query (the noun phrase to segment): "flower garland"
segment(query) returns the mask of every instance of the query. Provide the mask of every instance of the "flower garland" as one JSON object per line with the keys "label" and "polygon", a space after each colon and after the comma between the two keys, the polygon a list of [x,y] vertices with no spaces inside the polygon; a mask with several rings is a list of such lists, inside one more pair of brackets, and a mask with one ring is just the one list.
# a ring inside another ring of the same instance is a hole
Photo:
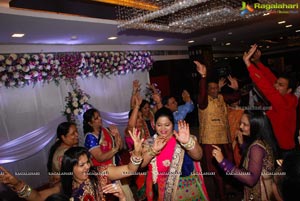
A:
{"label": "flower garland", "polygon": [[107,76],[113,74],[125,74],[129,72],[134,72],[138,70],[150,70],[153,64],[153,60],[149,51],[128,51],[126,52],[93,52],[71,53],[66,53],[46,54],[42,53],[38,54],[26,54],[22,55],[12,54],[4,56],[5,55],[0,55],[0,87],[4,86],[9,87],[21,87],[32,84],[36,84],[37,82],[48,83],[54,81],[57,85],[61,79],[66,80],[74,80],[78,77],[85,78],[91,76],[99,77],[102,76]]}

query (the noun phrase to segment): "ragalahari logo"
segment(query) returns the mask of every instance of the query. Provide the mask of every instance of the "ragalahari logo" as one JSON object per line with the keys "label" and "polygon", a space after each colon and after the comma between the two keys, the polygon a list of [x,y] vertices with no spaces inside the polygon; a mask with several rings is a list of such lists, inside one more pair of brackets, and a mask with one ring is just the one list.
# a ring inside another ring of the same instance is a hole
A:
{"label": "ragalahari logo", "polygon": [[240,9],[241,11],[240,15],[243,16],[248,13],[251,12],[255,11],[254,10],[250,5],[243,1],[242,4],[242,8]]}

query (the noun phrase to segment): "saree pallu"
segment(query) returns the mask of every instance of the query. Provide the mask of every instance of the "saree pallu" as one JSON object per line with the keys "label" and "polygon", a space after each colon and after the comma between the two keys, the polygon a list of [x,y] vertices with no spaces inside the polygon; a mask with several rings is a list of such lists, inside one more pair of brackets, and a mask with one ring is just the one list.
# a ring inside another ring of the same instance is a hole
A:
{"label": "saree pallu", "polygon": [[181,174],[182,168],[185,164],[183,162],[185,151],[181,147],[176,141],[176,140],[173,136],[167,143],[159,155],[152,159],[151,163],[149,164],[148,169],[146,188],[147,201],[171,201],[175,200],[190,201],[195,200],[200,201],[207,201],[209,200],[205,185],[201,167],[199,162],[193,162],[194,168],[194,172],[188,176],[182,177]]}

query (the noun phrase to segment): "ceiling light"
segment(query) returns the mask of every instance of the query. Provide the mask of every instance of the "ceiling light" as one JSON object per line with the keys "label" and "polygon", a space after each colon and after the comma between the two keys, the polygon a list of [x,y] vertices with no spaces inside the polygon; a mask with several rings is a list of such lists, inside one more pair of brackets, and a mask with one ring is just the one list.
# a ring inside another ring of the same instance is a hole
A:
{"label": "ceiling light", "polygon": [[159,42],[165,40],[162,38],[155,40]]}
{"label": "ceiling light", "polygon": [[284,27],[288,28],[294,26],[290,24],[291,25],[287,25]]}
{"label": "ceiling light", "polygon": [[231,43],[229,42],[224,45],[228,46],[232,44]]}
{"label": "ceiling light", "polygon": [[190,41],[187,42],[189,43],[194,43],[195,41],[194,40],[190,40]]}
{"label": "ceiling light", "polygon": [[14,35],[13,33],[11,37],[18,38],[24,37],[25,34],[21,33],[14,33]]}
{"label": "ceiling light", "polygon": [[286,21],[279,21],[278,24],[282,24],[286,23]]}
{"label": "ceiling light", "polygon": [[267,49],[271,47],[270,46],[266,46]]}
{"label": "ceiling light", "polygon": [[228,35],[232,35],[232,32],[228,32]]}
{"label": "ceiling light", "polygon": [[267,16],[271,14],[268,12],[269,13],[264,13],[263,16]]}
{"label": "ceiling light", "polygon": [[77,40],[77,36],[73,35],[75,36],[71,36],[71,40]]}
{"label": "ceiling light", "polygon": [[300,28],[299,30],[294,31],[296,32],[300,32]]}
{"label": "ceiling light", "polygon": [[118,38],[113,36],[111,37],[109,37],[108,40],[114,40]]}
{"label": "ceiling light", "polygon": [[[240,15],[240,7],[231,2],[226,4],[222,1],[212,0],[185,0],[167,1],[143,0],[143,2],[150,2],[159,7],[154,11],[147,11],[143,9],[136,9],[129,7],[118,5],[118,28],[122,31],[128,29],[137,29],[154,31],[180,33],[191,33],[195,31],[242,20],[246,19]],[[257,11],[247,16],[247,18],[260,16],[266,11]],[[121,2],[128,0],[119,0]]]}

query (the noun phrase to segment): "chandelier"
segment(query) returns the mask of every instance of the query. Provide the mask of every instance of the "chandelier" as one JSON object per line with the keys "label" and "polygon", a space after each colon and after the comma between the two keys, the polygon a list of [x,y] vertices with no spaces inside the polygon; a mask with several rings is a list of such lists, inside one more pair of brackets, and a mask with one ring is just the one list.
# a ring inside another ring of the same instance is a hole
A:
{"label": "chandelier", "polygon": [[[267,11],[265,10],[261,10],[249,11],[246,16],[241,14],[242,9],[242,0],[142,0],[138,1],[130,0],[119,0],[119,3],[117,7],[117,17],[119,22],[118,27],[119,30],[134,29],[165,32],[181,33],[185,34],[188,33],[192,33],[199,30],[215,26],[222,25],[233,22],[248,19],[256,16],[260,16]],[[271,0],[260,0],[259,3],[275,3]],[[128,2],[135,2],[137,6],[128,6]]]}

